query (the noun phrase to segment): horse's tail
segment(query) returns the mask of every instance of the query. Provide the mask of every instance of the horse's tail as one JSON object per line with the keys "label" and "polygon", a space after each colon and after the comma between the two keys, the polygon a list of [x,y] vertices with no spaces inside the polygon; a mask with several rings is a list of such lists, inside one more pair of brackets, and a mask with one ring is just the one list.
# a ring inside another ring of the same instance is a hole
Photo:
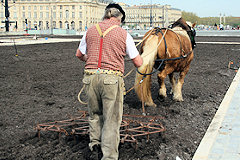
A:
{"label": "horse's tail", "polygon": [[[158,41],[158,36],[152,35],[144,42],[143,48],[143,52],[141,56],[143,58],[143,62],[142,66],[138,68],[138,70],[140,73],[147,74],[152,72],[155,60],[157,55]],[[146,105],[151,106],[156,106],[153,102],[151,94],[151,75],[146,75],[145,77],[137,72],[136,74],[135,83],[135,91],[139,98],[143,103],[144,101]]]}

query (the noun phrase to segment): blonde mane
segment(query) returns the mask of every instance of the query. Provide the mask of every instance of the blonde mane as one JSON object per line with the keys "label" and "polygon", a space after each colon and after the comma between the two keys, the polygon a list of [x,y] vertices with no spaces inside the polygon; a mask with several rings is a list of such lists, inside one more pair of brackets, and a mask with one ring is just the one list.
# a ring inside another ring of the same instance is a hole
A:
{"label": "blonde mane", "polygon": [[180,27],[174,27],[172,30],[178,34],[180,34],[189,38],[189,37],[186,30],[185,30]]}
{"label": "blonde mane", "polygon": [[[153,66],[155,62],[156,56],[157,58],[158,42],[158,36],[154,35],[150,35],[146,41],[143,43],[145,44],[143,47],[144,51],[141,55],[142,58],[143,56],[143,62],[142,66],[138,68],[139,72],[144,73],[148,73],[152,72]],[[136,85],[135,88],[136,93],[140,99],[142,101],[146,103],[146,105],[150,105],[154,104],[152,100],[152,98],[151,94],[149,94],[151,91],[151,76],[148,76],[144,78],[144,81],[142,85]],[[135,84],[138,84],[143,78],[143,76],[137,73],[136,74]]]}

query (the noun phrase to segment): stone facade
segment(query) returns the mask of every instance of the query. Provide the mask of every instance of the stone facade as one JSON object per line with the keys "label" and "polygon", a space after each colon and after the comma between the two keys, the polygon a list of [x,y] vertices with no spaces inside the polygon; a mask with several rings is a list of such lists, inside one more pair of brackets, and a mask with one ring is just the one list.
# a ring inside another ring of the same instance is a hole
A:
{"label": "stone facade", "polygon": [[126,25],[130,26],[130,28],[143,29],[147,29],[151,27],[166,27],[170,24],[174,22],[181,17],[181,10],[172,8],[171,7],[170,5],[163,5],[156,4],[152,5],[147,5],[131,6],[123,5],[126,12],[127,17],[126,18]]}
{"label": "stone facade", "polygon": [[[13,3],[13,0],[9,0],[9,8],[10,14],[9,21],[17,21],[17,30],[25,30],[26,28],[35,29],[50,29],[54,28],[63,29],[70,29],[79,31],[83,31],[95,24],[101,21],[103,16],[106,5],[112,1],[110,0],[55,0],[14,0],[17,2]],[[147,29],[152,26],[167,27],[171,23],[181,17],[181,11],[178,9],[174,9],[167,5],[157,5],[159,4],[149,5],[129,6],[125,4],[121,3],[120,4],[124,9],[126,13],[126,21],[125,25],[131,28],[142,29]],[[3,21],[5,20],[5,10],[3,6],[0,6],[0,20]],[[11,23],[10,30],[16,30],[16,23]],[[152,23],[150,23],[150,14],[152,18]],[[4,23],[1,23],[0,27],[4,26]]]}
{"label": "stone facade", "polygon": [[[12,3],[12,0],[9,0],[10,21],[17,21],[18,30],[26,29],[26,27],[33,29],[48,29],[52,28],[67,29],[71,29],[80,31],[85,30],[85,27],[89,27],[95,24],[101,20],[107,3],[103,2],[99,2],[96,0],[82,0],[84,1],[78,0],[17,0],[15,4]],[[2,7],[0,11],[0,16],[1,20],[5,20],[4,15],[4,7]],[[10,27],[14,25],[15,27],[15,23],[12,23]],[[27,20],[27,26],[25,22],[26,22]]]}

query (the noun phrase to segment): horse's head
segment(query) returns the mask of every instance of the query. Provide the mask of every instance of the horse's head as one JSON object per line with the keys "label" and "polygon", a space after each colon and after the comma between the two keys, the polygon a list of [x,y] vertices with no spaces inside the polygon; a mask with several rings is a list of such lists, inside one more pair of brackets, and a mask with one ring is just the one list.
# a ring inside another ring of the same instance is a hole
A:
{"label": "horse's head", "polygon": [[187,31],[188,34],[191,41],[192,47],[193,50],[196,46],[195,38],[196,36],[196,30],[194,28],[196,25],[196,23],[193,23],[193,24],[190,22],[186,22],[190,29],[190,31]]}
{"label": "horse's head", "polygon": [[193,49],[195,48],[196,44],[195,40],[196,32],[194,28],[196,24],[197,23],[192,24],[191,22],[187,22],[182,18],[180,18],[170,26],[171,29],[172,27],[172,29],[176,27],[180,27],[185,30],[186,30],[186,31],[189,36],[190,40],[191,40],[192,48]]}

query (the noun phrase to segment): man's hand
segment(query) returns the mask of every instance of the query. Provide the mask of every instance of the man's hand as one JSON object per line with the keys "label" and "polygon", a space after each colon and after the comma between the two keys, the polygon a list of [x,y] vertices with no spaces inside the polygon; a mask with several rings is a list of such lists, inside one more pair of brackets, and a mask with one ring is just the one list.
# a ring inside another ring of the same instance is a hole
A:
{"label": "man's hand", "polygon": [[87,58],[87,55],[80,53],[82,52],[78,49],[77,48],[76,55],[81,61],[82,61],[86,62]]}
{"label": "man's hand", "polygon": [[139,67],[143,64],[143,60],[141,56],[139,55],[137,56],[133,59],[132,60],[134,64],[134,66],[138,68]]}

